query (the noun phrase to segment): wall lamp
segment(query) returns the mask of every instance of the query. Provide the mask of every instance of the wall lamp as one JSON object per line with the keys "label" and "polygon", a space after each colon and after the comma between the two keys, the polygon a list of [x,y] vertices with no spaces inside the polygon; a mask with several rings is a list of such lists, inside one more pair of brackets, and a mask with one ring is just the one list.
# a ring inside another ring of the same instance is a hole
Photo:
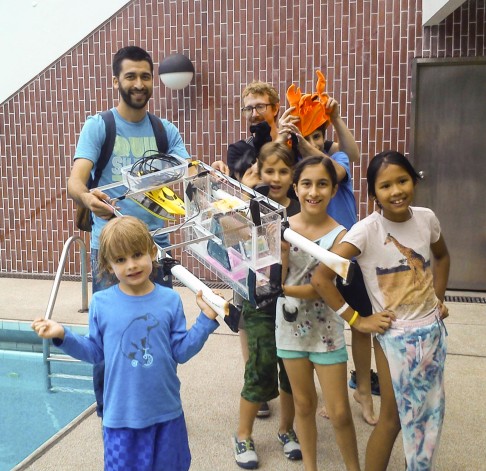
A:
{"label": "wall lamp", "polygon": [[189,85],[193,78],[195,71],[193,64],[189,58],[182,54],[173,54],[164,58],[160,63],[158,68],[159,76],[164,85],[169,88],[177,90],[182,89]]}

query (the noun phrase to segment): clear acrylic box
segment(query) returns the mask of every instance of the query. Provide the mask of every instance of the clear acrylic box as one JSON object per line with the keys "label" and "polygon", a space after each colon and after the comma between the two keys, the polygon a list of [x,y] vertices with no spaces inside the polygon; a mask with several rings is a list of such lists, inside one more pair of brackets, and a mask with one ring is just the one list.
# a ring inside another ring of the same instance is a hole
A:
{"label": "clear acrylic box", "polygon": [[174,155],[170,155],[178,164],[174,165],[174,162],[170,162],[158,159],[154,159],[151,165],[150,172],[143,175],[138,175],[134,165],[125,166],[121,168],[122,179],[123,183],[131,192],[146,191],[172,183],[183,178],[187,175],[188,161],[184,158]]}
{"label": "clear acrylic box", "polygon": [[256,278],[256,288],[261,287],[270,282],[270,266],[281,263],[281,221],[285,214],[285,208],[274,203],[268,204],[267,197],[250,195],[242,188],[229,183],[225,180],[219,180],[207,173],[205,176],[185,179],[185,192],[186,222],[193,222],[186,226],[182,225],[182,237],[185,242],[194,241],[185,247],[188,252],[244,298],[248,300],[250,295],[249,276],[251,270]]}

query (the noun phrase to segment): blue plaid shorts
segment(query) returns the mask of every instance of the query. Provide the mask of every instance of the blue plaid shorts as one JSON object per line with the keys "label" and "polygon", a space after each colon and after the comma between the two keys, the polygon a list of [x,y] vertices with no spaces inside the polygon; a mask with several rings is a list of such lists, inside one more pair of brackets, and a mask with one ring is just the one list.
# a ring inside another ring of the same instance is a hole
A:
{"label": "blue plaid shorts", "polygon": [[104,471],[188,471],[192,460],[189,448],[187,429],[183,413],[179,418],[141,429],[103,427],[104,453]]}

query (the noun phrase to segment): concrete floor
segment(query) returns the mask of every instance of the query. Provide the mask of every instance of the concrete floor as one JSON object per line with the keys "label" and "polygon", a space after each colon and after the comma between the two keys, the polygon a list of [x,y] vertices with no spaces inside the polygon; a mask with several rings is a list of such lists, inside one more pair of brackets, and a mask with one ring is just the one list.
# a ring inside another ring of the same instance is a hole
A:
{"label": "concrete floor", "polygon": [[[486,408],[483,401],[486,380],[486,304],[449,303],[450,315],[446,322],[449,334],[446,373],[447,410],[436,469],[442,471],[475,471],[486,470],[484,446],[486,442]],[[237,426],[239,397],[242,384],[244,366],[241,356],[238,336],[223,323],[209,339],[202,352],[186,364],[178,367],[182,385],[182,398],[189,431],[189,437],[193,459],[192,469],[196,471],[222,471],[239,469],[234,462],[230,439]],[[38,471],[94,471],[103,469],[103,452],[100,422],[91,408],[30,457],[14,469]],[[0,308],[0,319],[22,320],[29,321],[44,314],[52,287],[52,281],[9,278],[0,278],[0,290],[2,301]],[[278,423],[278,399],[271,402],[272,417],[256,421],[254,434],[261,470],[284,471],[304,470],[302,463],[286,460],[276,439]],[[62,281],[52,318],[65,323],[86,323],[88,315],[77,312],[81,304],[81,288],[79,282]],[[329,421],[318,417],[318,457],[319,467],[328,471],[342,470],[343,466]],[[363,464],[366,444],[372,428],[364,423],[360,415],[360,408],[349,395],[357,433],[360,458]],[[192,323],[197,313],[194,295],[185,288],[177,288],[183,298],[188,324]],[[403,470],[402,444],[399,436],[396,442],[388,470]],[[375,398],[375,408],[379,410],[379,398]],[[349,345],[350,331],[345,334]],[[228,298],[231,291],[223,290]],[[349,361],[349,371],[354,365]]]}

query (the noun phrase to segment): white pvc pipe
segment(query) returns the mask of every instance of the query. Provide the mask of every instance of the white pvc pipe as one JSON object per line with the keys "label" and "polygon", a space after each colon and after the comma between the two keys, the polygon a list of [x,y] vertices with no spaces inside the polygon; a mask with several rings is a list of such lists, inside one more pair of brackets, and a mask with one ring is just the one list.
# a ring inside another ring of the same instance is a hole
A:
{"label": "white pvc pipe", "polygon": [[172,275],[175,277],[194,293],[202,291],[204,301],[209,304],[212,309],[221,317],[224,319],[225,316],[229,315],[229,302],[217,295],[199,279],[181,265],[174,265],[171,270]]}
{"label": "white pvc pipe", "polygon": [[[308,253],[331,269],[345,280],[347,279],[349,268],[351,264],[351,261],[329,251],[325,249],[289,228],[286,228],[283,233],[283,238],[287,241]],[[231,195],[223,190],[219,189],[212,192],[214,197],[220,199],[227,197],[235,199],[240,199]],[[257,193],[252,189],[248,188],[243,185],[239,185],[251,194],[257,196]],[[239,183],[227,177],[228,181],[233,182],[236,186]],[[241,204],[248,204],[241,200],[240,198]]]}
{"label": "white pvc pipe", "polygon": [[286,241],[308,253],[315,258],[326,265],[345,280],[347,279],[349,267],[351,263],[350,260],[346,259],[323,248],[288,227],[283,232],[283,236]]}

